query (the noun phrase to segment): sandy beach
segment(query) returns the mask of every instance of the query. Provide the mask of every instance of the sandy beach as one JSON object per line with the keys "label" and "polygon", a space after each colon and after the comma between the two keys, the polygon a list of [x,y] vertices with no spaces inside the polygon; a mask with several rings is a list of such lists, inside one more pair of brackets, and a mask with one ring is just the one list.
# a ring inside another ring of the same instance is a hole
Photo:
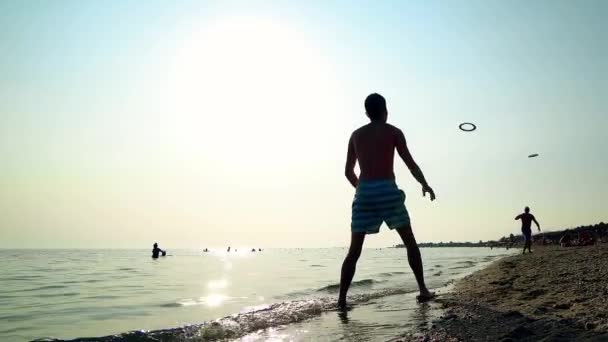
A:
{"label": "sandy beach", "polygon": [[405,336],[401,340],[410,341],[568,341],[574,340],[608,341],[608,244],[602,244],[597,246],[564,248],[556,247],[536,248],[532,254],[518,255],[501,259],[488,267],[464,278],[455,285],[454,291],[438,299],[445,307],[444,315],[427,330]]}

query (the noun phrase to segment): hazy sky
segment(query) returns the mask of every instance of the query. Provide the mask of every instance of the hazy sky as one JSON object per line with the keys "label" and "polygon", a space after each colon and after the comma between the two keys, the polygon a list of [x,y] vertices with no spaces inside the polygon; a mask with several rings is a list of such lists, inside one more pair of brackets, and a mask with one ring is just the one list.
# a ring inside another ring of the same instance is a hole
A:
{"label": "hazy sky", "polygon": [[[544,228],[551,229],[608,221],[608,23],[608,2],[604,1],[371,1],[240,1],[0,1],[0,247],[149,247],[156,240],[165,248],[231,246],[288,247],[347,246],[353,190],[343,175],[347,141],[352,130],[367,122],[362,101],[372,91],[385,95],[389,108],[389,122],[403,129],[412,153],[439,197],[433,204],[421,195],[421,189],[401,162],[396,163],[397,181],[404,190],[418,241],[488,240],[520,231],[513,218],[528,204]],[[385,246],[399,243],[397,235],[383,226],[380,234],[369,237],[367,246]],[[458,131],[458,123],[475,122],[479,130],[471,134]],[[540,153],[540,158],[528,159],[530,153]]]}

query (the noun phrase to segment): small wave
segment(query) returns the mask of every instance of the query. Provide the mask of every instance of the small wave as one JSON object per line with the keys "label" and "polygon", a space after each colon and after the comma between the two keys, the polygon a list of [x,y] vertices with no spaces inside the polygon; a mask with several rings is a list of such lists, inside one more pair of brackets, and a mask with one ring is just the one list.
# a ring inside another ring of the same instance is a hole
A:
{"label": "small wave", "polygon": [[88,283],[96,283],[103,282],[103,280],[101,279],[87,279],[89,280],[85,280],[81,282]]}
{"label": "small wave", "polygon": [[14,281],[29,280],[42,278],[42,276],[38,275],[20,275],[22,276],[5,277],[1,277],[0,280],[5,281]]}
{"label": "small wave", "polygon": [[314,265],[310,265],[310,267],[328,267],[324,265],[312,264]]}
{"label": "small wave", "polygon": [[435,273],[434,272],[433,276],[441,276],[443,272],[441,271],[439,271]]}
{"label": "small wave", "polygon": [[34,292],[43,290],[62,289],[69,287],[65,285],[45,285],[47,286],[42,286],[34,288],[24,289],[13,290],[9,291],[5,291],[6,293],[10,293],[29,292]]}
{"label": "small wave", "polygon": [[64,297],[68,297],[77,296],[80,294],[77,292],[69,292],[65,293],[61,293],[41,294],[37,294],[32,296],[32,297],[43,298]]}
{"label": "small wave", "polygon": [[474,264],[469,264],[471,265],[467,265],[459,266],[449,267],[448,270],[465,269],[470,268],[474,266]]}
{"label": "small wave", "polygon": [[468,260],[464,260],[466,261],[459,261],[454,263],[455,266],[449,267],[448,266],[448,270],[453,270],[470,268],[474,266],[475,266],[476,263],[472,261]]}
{"label": "small wave", "polygon": [[270,308],[272,306],[268,304],[261,304],[263,305],[250,306],[243,308],[240,313],[251,313],[257,311],[265,310]]}
{"label": "small wave", "polygon": [[92,295],[94,296],[90,296],[83,298],[86,299],[113,299],[120,298],[120,296],[114,295]]}
{"label": "small wave", "polygon": [[[376,280],[372,279],[361,279],[363,280],[353,281],[351,284],[351,288],[356,287],[369,287],[373,285],[378,283],[382,283],[383,281]],[[339,283],[337,284],[333,284],[322,287],[317,290],[317,292],[334,292],[338,290],[339,290],[340,285]]]}
{"label": "small wave", "polygon": [[458,264],[468,264],[466,265],[471,264],[471,265],[475,264],[475,262],[468,260],[464,260],[466,261],[459,261],[455,263]]}
{"label": "small wave", "polygon": [[[152,331],[134,331],[122,334],[95,338],[75,339],[70,341],[105,342],[148,341],[212,341],[234,339],[255,331],[294,323],[313,318],[325,312],[336,310],[336,296],[330,296],[278,303],[257,307],[250,311],[232,315],[212,321],[176,328]],[[416,292],[406,290],[402,288],[392,288],[370,293],[360,294],[349,296],[349,303],[356,305],[362,304],[381,297]],[[169,307],[175,307],[177,302],[163,305]],[[36,341],[59,341],[52,339],[42,339]]]}
{"label": "small wave", "polygon": [[396,275],[406,274],[406,272],[402,271],[396,271],[394,272],[386,272],[378,274],[379,276],[388,277]]}

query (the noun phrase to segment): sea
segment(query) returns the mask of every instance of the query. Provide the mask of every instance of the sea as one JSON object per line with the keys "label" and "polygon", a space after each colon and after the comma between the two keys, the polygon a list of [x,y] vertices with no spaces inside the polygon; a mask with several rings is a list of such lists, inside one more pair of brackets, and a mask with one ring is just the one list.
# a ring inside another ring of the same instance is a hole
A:
{"label": "sea", "polygon": [[[167,256],[152,260],[150,250],[83,249],[49,250],[0,250],[0,341],[61,340],[112,341],[385,341],[430,325],[442,312],[437,302],[421,304],[416,303],[417,288],[404,248],[368,248],[363,251],[349,295],[352,308],[345,312],[335,310],[341,263],[347,252],[346,248],[266,249],[253,251],[249,248],[227,251],[223,248],[204,252],[200,250],[168,250]],[[476,247],[472,248],[421,248],[427,285],[441,296],[457,280],[514,251]]]}

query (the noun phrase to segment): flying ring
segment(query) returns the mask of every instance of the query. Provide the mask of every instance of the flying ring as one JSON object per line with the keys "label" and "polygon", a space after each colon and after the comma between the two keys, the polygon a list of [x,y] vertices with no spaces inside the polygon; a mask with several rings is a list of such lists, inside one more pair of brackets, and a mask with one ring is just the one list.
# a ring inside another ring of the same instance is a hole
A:
{"label": "flying ring", "polygon": [[[475,130],[476,130],[476,125],[472,123],[471,123],[466,122],[459,125],[459,129],[466,132],[471,132]],[[465,126],[467,127],[469,128],[465,128]]]}

